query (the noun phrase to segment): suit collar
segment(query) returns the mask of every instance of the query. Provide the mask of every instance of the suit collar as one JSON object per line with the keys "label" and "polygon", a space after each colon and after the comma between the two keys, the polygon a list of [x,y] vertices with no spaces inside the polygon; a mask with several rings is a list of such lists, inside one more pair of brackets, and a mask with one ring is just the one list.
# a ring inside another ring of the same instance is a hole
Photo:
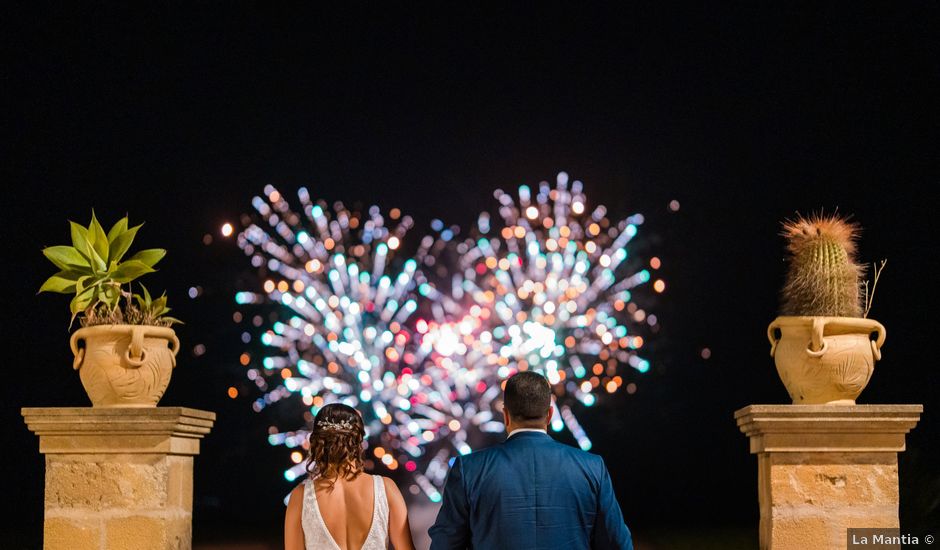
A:
{"label": "suit collar", "polygon": [[506,443],[518,441],[532,441],[546,439],[550,440],[552,438],[544,431],[538,430],[536,431],[514,431],[511,437],[507,438]]}
{"label": "suit collar", "polygon": [[547,430],[543,429],[529,428],[517,428],[508,434],[508,438],[518,435],[522,433],[540,433],[547,434]]}

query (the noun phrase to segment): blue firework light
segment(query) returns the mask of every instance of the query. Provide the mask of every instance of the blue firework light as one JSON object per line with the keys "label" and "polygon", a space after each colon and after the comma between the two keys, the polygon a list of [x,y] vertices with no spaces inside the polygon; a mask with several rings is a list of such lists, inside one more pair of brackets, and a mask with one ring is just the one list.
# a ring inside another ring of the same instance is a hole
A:
{"label": "blue firework light", "polygon": [[[515,196],[497,189],[498,218],[481,213],[473,237],[450,245],[457,265],[437,273],[422,266],[420,292],[437,303],[434,318],[427,327],[420,326],[422,347],[436,367],[470,377],[465,386],[477,395],[475,415],[491,403],[503,380],[516,371],[531,369],[543,373],[554,386],[557,407],[552,426],[556,432],[567,428],[583,449],[590,449],[591,441],[579,423],[571,405],[593,406],[599,394],[616,392],[624,384],[625,368],[646,373],[651,365],[640,353],[647,330],[658,321],[633,301],[633,290],[650,280],[650,271],[629,255],[628,246],[644,219],[639,213],[616,222],[609,220],[604,205],[590,209],[581,183],[560,172],[554,185],[542,181],[536,190],[522,184]],[[424,241],[433,258],[449,246],[439,242],[452,240],[443,237],[436,242]]]}
{"label": "blue firework light", "polygon": [[[256,412],[284,400],[303,403],[303,418],[294,418],[292,425],[271,429],[270,444],[305,449],[309,433],[305,427],[323,404],[340,401],[358,409],[365,420],[371,453],[376,461],[391,470],[402,469],[414,473],[416,486],[434,500],[441,498],[426,473],[436,479],[445,465],[432,451],[445,435],[454,438],[450,417],[440,412],[444,408],[432,401],[441,395],[426,388],[434,381],[417,371],[423,361],[414,339],[412,323],[417,306],[414,281],[417,264],[413,258],[398,262],[394,257],[413,222],[394,208],[385,218],[375,205],[363,214],[335,202],[330,209],[324,201],[314,202],[306,189],[299,189],[300,212],[295,212],[275,187],[267,186],[264,197],[253,198],[254,212],[237,242],[259,271],[263,291],[237,292],[236,303],[274,306],[275,315],[268,326],[258,319],[262,351],[257,360],[246,354],[247,374],[265,394],[252,404]],[[291,452],[293,464],[284,474],[291,481],[304,473],[303,452]]]}

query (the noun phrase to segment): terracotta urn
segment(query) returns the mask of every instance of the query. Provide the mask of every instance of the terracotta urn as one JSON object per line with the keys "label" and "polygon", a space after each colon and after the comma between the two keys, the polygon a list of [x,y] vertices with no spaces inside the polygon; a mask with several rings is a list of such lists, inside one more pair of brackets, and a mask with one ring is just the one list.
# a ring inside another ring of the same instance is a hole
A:
{"label": "terracotta urn", "polygon": [[143,325],[101,325],[79,329],[72,335],[70,343],[74,358],[73,367],[80,372],[81,381],[94,407],[155,407],[168,386],[172,371],[176,364],[176,355],[179,349],[179,342],[172,328]]}
{"label": "terracotta urn", "polygon": [[886,337],[885,328],[878,322],[867,318],[782,316],[775,319],[768,327],[768,336],[778,373],[792,399],[794,404],[825,404],[852,405],[870,380],[875,362],[881,359],[881,349]]}

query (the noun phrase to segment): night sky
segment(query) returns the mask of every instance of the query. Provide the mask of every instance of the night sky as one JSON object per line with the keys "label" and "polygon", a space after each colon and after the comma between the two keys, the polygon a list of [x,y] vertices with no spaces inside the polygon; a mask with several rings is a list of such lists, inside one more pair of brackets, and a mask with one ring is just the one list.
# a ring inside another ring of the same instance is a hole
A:
{"label": "night sky", "polygon": [[[748,404],[789,402],[768,353],[765,328],[775,316],[784,267],[779,222],[797,211],[834,210],[852,215],[864,228],[859,257],[866,262],[888,258],[871,315],[888,327],[884,355],[859,403],[924,403],[926,412],[900,460],[902,527],[940,526],[940,433],[934,312],[940,303],[935,197],[938,175],[940,61],[938,4],[927,1],[818,7],[815,3],[707,3],[695,9],[638,7],[608,12],[541,5],[453,11],[377,9],[337,13],[209,3],[155,7],[133,13],[104,6],[69,9],[47,5],[5,9],[3,28],[3,185],[5,281],[3,327],[5,382],[0,386],[2,498],[8,507],[0,531],[27,549],[41,538],[43,459],[18,410],[24,406],[84,406],[88,403],[68,351],[68,298],[35,292],[54,270],[39,251],[68,241],[68,219],[87,223],[92,207],[108,225],[124,214],[144,225],[135,246],[168,248],[159,272],[143,279],[150,289],[167,289],[184,349],[163,404],[214,410],[220,418],[196,460],[195,542],[210,540],[222,529],[279,537],[286,453],[265,443],[270,418],[250,412],[252,393],[237,358],[244,348],[232,317],[234,292],[253,279],[248,259],[218,229],[250,210],[250,199],[270,183],[291,197],[301,185],[325,200],[400,208],[417,220],[411,238],[419,239],[435,216],[466,227],[493,202],[493,191],[552,179],[560,169],[583,181],[591,204],[605,203],[613,219],[644,213],[639,252],[660,257],[668,286],[655,308],[662,328],[653,340],[652,371],[637,378],[637,394],[618,393],[582,416],[611,471],[627,523],[635,530],[757,525],[756,461],[734,422],[733,411]],[[232,401],[225,392],[232,385],[248,394]],[[204,294],[191,300],[186,290],[199,285]]]}

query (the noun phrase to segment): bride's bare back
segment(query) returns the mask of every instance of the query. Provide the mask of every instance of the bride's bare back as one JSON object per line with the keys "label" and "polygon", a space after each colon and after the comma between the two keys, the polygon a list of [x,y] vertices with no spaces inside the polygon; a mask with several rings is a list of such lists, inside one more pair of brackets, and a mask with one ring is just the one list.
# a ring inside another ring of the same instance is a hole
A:
{"label": "bride's bare back", "polygon": [[[361,416],[355,409],[340,403],[331,403],[322,407],[315,418],[308,443],[307,470],[311,477],[292,491],[285,516],[285,550],[302,550],[306,548],[337,547],[341,550],[361,550],[365,544],[370,548],[384,548],[390,542],[396,550],[414,550],[404,499],[395,484],[387,478],[368,475],[363,472],[365,427]],[[305,541],[305,530],[312,540]]]}
{"label": "bride's bare back", "polygon": [[331,492],[327,483],[315,481],[316,497],[320,514],[330,534],[338,546],[343,550],[356,550],[362,547],[372,527],[373,510],[375,505],[372,476],[360,474],[352,480],[339,479],[335,483]]}
{"label": "bride's bare back", "polygon": [[[315,504],[331,537],[341,550],[359,550],[368,538],[372,525],[375,504],[372,475],[360,474],[351,480],[337,479],[331,492],[327,482],[318,480],[314,482],[316,497]],[[414,550],[405,501],[396,485],[390,479],[382,477],[381,481],[388,504],[388,538],[394,550]],[[285,550],[305,550],[305,539],[302,525],[303,515],[304,492],[309,485],[303,482],[292,491],[285,519]]]}

